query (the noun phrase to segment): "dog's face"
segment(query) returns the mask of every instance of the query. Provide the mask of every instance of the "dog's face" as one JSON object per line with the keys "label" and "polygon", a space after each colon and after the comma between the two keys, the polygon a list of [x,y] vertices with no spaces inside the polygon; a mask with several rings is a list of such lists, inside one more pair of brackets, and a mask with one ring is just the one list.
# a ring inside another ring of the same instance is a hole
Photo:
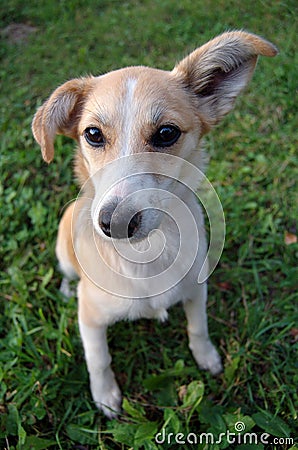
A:
{"label": "dog's face", "polygon": [[[237,96],[246,85],[252,75],[258,55],[274,56],[277,51],[271,44],[256,36],[241,32],[231,32],[222,35],[196,50],[183,60],[170,72],[142,67],[134,67],[123,69],[98,77],[72,80],[58,88],[36,114],[33,123],[34,136],[42,148],[43,156],[48,163],[52,160],[54,152],[53,142],[56,133],[62,133],[75,138],[79,143],[76,172],[83,185],[89,177],[93,185],[94,195],[91,211],[94,228],[103,238],[142,238],[159,226],[162,216],[162,204],[167,198],[166,192],[171,189],[172,180],[161,174],[160,161],[156,154],[167,154],[174,155],[200,166],[199,139],[230,111]],[[179,163],[176,173],[179,179]],[[117,171],[117,177],[112,176]]]}
{"label": "dog's face", "polygon": [[[80,149],[84,164],[93,183],[95,194],[92,206],[92,218],[95,230],[104,237],[129,238],[141,239],[158,227],[162,218],[162,210],[174,180],[161,174],[160,160],[155,153],[167,153],[189,159],[192,152],[197,156],[198,141],[201,133],[201,124],[191,94],[183,85],[180,79],[171,73],[143,67],[135,67],[117,71],[89,80],[93,85],[84,106],[78,126]],[[118,174],[112,184],[113,174]]]}

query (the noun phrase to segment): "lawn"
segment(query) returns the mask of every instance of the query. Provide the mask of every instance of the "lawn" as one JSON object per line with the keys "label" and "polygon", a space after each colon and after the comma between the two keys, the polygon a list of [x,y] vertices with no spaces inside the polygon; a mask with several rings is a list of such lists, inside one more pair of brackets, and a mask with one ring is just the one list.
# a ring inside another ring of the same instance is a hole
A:
{"label": "lawn", "polygon": [[[155,449],[159,448],[222,449],[296,449],[298,396],[297,347],[298,330],[297,285],[297,212],[297,73],[297,5],[296,1],[176,0],[143,1],[93,0],[27,1],[11,0],[0,8],[1,48],[0,127],[1,131],[0,238],[1,259],[0,264],[0,347],[0,448],[9,450],[70,449]],[[197,370],[187,347],[185,320],[180,307],[172,308],[167,324],[143,320],[133,323],[120,323],[111,328],[109,338],[114,367],[124,395],[123,412],[119,421],[109,421],[97,412],[90,395],[86,368],[77,325],[76,298],[65,302],[59,291],[61,279],[54,253],[58,222],[65,204],[75,197],[78,191],[72,173],[73,142],[60,136],[56,139],[56,159],[49,167],[43,161],[30,129],[33,113],[56,86],[71,78],[91,73],[95,75],[128,65],[142,64],[169,69],[188,52],[221,32],[241,28],[262,35],[279,46],[280,54],[274,59],[260,58],[254,78],[232,113],[208,137],[206,146],[211,158],[208,175],[222,202],[227,225],[225,248],[219,264],[209,281],[209,326],[212,339],[219,349],[224,362],[224,372],[217,378]],[[195,436],[211,432],[217,443],[195,443]],[[257,442],[240,442],[238,431],[256,434]],[[236,441],[230,442],[228,433],[236,433]]]}

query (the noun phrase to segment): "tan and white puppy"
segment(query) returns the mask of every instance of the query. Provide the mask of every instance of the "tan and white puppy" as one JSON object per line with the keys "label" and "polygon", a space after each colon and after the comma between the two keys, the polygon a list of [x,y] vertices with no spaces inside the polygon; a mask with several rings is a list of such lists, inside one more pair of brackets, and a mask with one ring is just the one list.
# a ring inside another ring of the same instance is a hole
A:
{"label": "tan and white puppy", "polygon": [[[187,161],[203,171],[206,159],[200,142],[203,136],[232,109],[235,99],[248,83],[252,75],[259,55],[274,56],[278,51],[272,44],[255,35],[240,31],[222,34],[196,50],[184,59],[170,72],[144,67],[129,67],[100,76],[72,80],[57,88],[49,98],[37,111],[32,126],[35,139],[41,147],[44,160],[50,164],[54,156],[54,140],[57,133],[74,138],[78,144],[75,167],[75,173],[82,188],[80,197],[67,208],[60,223],[56,252],[62,270],[67,280],[78,276],[79,326],[89,373],[92,396],[97,406],[110,418],[120,410],[121,394],[110,365],[111,361],[106,338],[107,327],[121,319],[153,318],[166,319],[169,306],[182,301],[187,318],[190,349],[199,367],[216,374],[222,370],[220,358],[209,338],[206,312],[207,290],[206,282],[197,284],[198,274],[202,269],[207,250],[202,213],[194,193],[186,184],[194,184],[189,179],[182,161]],[[184,256],[175,264],[181,248]],[[67,292],[67,283],[64,279],[63,288]]]}

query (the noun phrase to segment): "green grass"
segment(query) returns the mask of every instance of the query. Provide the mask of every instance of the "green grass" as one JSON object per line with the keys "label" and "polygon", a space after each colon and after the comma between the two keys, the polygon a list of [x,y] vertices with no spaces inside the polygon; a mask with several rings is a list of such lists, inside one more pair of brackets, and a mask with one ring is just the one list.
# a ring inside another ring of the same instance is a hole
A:
{"label": "green grass", "polygon": [[[1,148],[0,223],[1,272],[0,363],[0,447],[8,449],[155,449],[154,436],[166,424],[167,433],[235,432],[234,423],[241,420],[249,431],[284,438],[284,444],[262,444],[246,446],[224,442],[208,448],[266,449],[287,449],[285,438],[297,436],[297,268],[298,244],[285,245],[285,233],[297,234],[297,126],[295,93],[297,78],[297,5],[295,0],[238,2],[234,0],[200,1],[181,0],[137,1],[62,0],[58,2],[10,0],[0,12],[2,30],[11,23],[26,23],[38,29],[26,42],[12,43],[2,35],[0,72],[1,78],[0,105]],[[118,324],[111,329],[109,337],[114,367],[124,394],[124,413],[119,422],[107,420],[96,411],[90,396],[87,373],[77,325],[75,298],[65,303],[59,292],[60,276],[54,254],[57,227],[63,206],[78,193],[72,175],[72,142],[61,137],[57,138],[55,162],[46,167],[31,134],[30,124],[35,110],[57,85],[72,77],[100,73],[127,65],[141,64],[170,69],[179,58],[218,33],[232,28],[242,28],[265,36],[280,48],[280,55],[274,59],[261,59],[250,87],[237,104],[236,110],[208,137],[207,146],[211,159],[208,175],[219,195],[226,215],[227,233],[225,249],[219,265],[209,281],[210,332],[223,357],[225,369],[219,379],[198,371],[188,351],[184,318],[179,307],[173,308],[167,325],[149,321]],[[178,445],[165,443],[159,448],[205,448],[199,445],[183,444]]]}

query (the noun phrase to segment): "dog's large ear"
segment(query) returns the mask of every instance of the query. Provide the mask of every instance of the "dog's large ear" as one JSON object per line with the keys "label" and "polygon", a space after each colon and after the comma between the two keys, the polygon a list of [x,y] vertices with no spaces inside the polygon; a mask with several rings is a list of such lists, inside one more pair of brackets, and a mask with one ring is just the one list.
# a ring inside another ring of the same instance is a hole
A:
{"label": "dog's large ear", "polygon": [[184,85],[196,96],[200,116],[204,127],[203,132],[207,131],[218,122],[232,109],[235,99],[248,83],[253,73],[257,61],[258,55],[271,56],[275,56],[278,52],[275,46],[269,42],[255,35],[241,31],[227,32],[215,38],[193,52],[179,63],[176,66],[173,71],[173,75],[181,79]]}
{"label": "dog's large ear", "polygon": [[51,162],[54,156],[54,140],[56,134],[63,134],[73,138],[77,138],[76,131],[79,117],[87,95],[90,89],[91,82],[91,78],[85,78],[81,79],[72,79],[56,89],[45,103],[37,110],[32,123],[32,128],[33,134],[41,149],[43,158],[47,163]]}

